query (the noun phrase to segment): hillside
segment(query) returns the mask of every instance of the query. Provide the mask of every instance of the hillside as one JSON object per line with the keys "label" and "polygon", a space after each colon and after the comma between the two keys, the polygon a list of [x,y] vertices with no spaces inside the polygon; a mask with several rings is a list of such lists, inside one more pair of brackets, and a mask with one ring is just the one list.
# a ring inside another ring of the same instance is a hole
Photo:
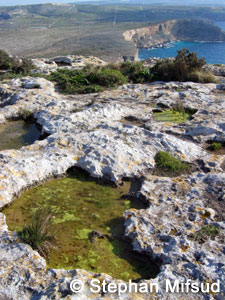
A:
{"label": "hillside", "polygon": [[220,7],[214,8],[200,7],[187,7],[136,5],[99,5],[65,5],[41,4],[39,5],[32,5],[9,7],[0,7],[0,48],[8,51],[12,54],[21,55],[29,57],[49,57],[57,55],[79,54],[84,55],[95,55],[104,59],[116,60],[120,59],[125,55],[136,55],[136,47],[124,39],[123,32],[137,28],[141,28],[170,20],[183,18],[197,18],[208,19],[214,21],[221,21],[225,20],[225,8]]}

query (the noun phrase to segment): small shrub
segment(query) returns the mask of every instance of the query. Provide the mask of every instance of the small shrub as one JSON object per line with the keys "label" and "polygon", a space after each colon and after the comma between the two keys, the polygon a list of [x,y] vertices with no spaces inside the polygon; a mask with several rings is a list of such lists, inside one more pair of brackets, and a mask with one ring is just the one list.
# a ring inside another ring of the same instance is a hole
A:
{"label": "small shrub", "polygon": [[196,53],[192,52],[192,53],[187,49],[181,49],[178,53],[174,60],[166,58],[161,60],[156,63],[156,65],[151,68],[152,78],[153,80],[168,81],[179,81],[184,82],[188,81],[205,83],[216,82],[215,77],[210,73],[203,70],[203,66],[206,64],[205,59],[197,57]]}
{"label": "small shrub", "polygon": [[106,88],[113,87],[126,83],[127,81],[126,77],[120,72],[116,70],[112,70],[104,68],[88,66],[80,70],[68,70],[62,69],[52,73],[49,77],[49,79],[56,82],[63,92],[71,94],[82,93],[93,93],[102,91]]}
{"label": "small shrub", "polygon": [[115,70],[105,69],[104,68],[99,70],[97,69],[96,71],[92,72],[87,75],[87,79],[90,83],[105,87],[112,87],[126,83],[127,81],[126,77],[119,71]]}
{"label": "small shrub", "polygon": [[155,159],[156,164],[157,168],[161,169],[165,171],[171,172],[175,174],[180,174],[186,171],[190,170],[191,166],[188,164],[179,160],[174,157],[169,153],[167,152],[161,151],[156,154]]}
{"label": "small shrub", "polygon": [[[176,71],[175,68],[174,62],[167,58],[166,58],[159,61],[151,68],[151,72],[153,79],[153,80],[166,81],[175,81],[179,80],[177,78],[182,76],[182,69],[178,70],[178,67]],[[179,74],[178,72],[179,70]]]}
{"label": "small shrub", "polygon": [[47,256],[55,241],[55,237],[50,232],[50,224],[52,217],[52,216],[48,210],[44,209],[40,209],[36,211],[32,217],[31,224],[24,227],[22,230],[18,232],[19,237],[23,240],[22,241],[30,245],[33,249],[38,251],[42,256],[47,257]]}
{"label": "small shrub", "polygon": [[126,63],[122,63],[119,68],[121,72],[124,76],[128,77],[128,79],[134,83],[141,83],[145,82],[150,81],[150,75],[149,68],[144,66],[145,65],[141,62],[124,62]]}
{"label": "small shrub", "polygon": [[215,77],[211,74],[209,72],[201,71],[203,72],[196,71],[191,73],[190,73],[186,75],[186,81],[196,82],[205,83],[217,83],[217,81]]}
{"label": "small shrub", "polygon": [[6,70],[10,68],[11,68],[12,64],[12,59],[4,50],[0,50],[0,70]]}
{"label": "small shrub", "polygon": [[16,57],[10,57],[6,51],[0,50],[0,70],[9,70],[13,73],[10,74],[21,74],[25,75],[29,73],[34,67],[32,61],[29,59],[24,58],[20,59]]}
{"label": "small shrub", "polygon": [[12,60],[12,68],[11,68],[13,73],[18,74],[23,74],[27,75],[34,67],[34,66],[31,60],[25,58],[19,59],[15,57]]}
{"label": "small shrub", "polygon": [[188,49],[183,48],[182,50],[179,50],[177,55],[175,59],[175,63],[178,64],[183,65],[190,71],[197,71],[202,69],[202,68],[206,63],[205,59],[203,58],[198,58],[196,53],[194,52],[190,52],[190,50]]}
{"label": "small shrub", "polygon": [[215,151],[222,149],[222,144],[219,142],[212,142],[212,143],[209,147],[210,150]]}

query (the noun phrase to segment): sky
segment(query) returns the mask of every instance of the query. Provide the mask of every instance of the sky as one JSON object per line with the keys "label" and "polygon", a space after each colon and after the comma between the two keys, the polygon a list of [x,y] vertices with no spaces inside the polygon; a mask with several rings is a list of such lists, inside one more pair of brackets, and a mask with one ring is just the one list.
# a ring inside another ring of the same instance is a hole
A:
{"label": "sky", "polygon": [[0,6],[6,6],[21,5],[32,4],[49,3],[65,3],[72,2],[74,1],[64,0],[0,0]]}
{"label": "sky", "polygon": [[[76,0],[0,0],[0,6],[5,6],[22,5],[31,4],[50,3],[67,3],[76,2]],[[224,3],[225,5],[225,0],[200,0],[196,1],[190,0],[186,0],[186,2],[200,3],[202,4],[208,2],[212,3],[215,2],[223,4]],[[157,3],[161,2],[170,3],[170,0],[149,0],[149,3]],[[92,1],[97,1],[95,0],[77,0],[78,2],[87,1],[91,2]],[[137,0],[136,2],[147,2],[141,0],[139,1]],[[180,1],[183,4],[185,4],[185,1],[180,0],[182,1]],[[171,0],[171,2],[176,2],[173,0]],[[179,1],[179,0],[175,1],[179,3]]]}

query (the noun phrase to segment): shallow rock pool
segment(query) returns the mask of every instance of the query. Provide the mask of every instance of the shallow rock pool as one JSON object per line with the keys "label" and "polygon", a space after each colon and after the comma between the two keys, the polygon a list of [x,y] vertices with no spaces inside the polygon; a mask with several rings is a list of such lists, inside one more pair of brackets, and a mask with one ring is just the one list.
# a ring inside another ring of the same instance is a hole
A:
{"label": "shallow rock pool", "polygon": [[[153,278],[156,274],[157,270],[148,257],[142,256],[133,252],[131,243],[123,238],[123,227],[124,221],[122,217],[124,211],[132,207],[141,208],[143,205],[136,203],[127,199],[125,195],[129,192],[130,187],[130,183],[126,182],[123,186],[116,188],[106,185],[102,185],[93,180],[85,173],[79,170],[74,170],[65,178],[51,180],[42,185],[34,187],[24,193],[8,207],[3,210],[10,230],[16,231],[21,230],[23,226],[30,223],[32,214],[39,208],[45,207],[51,210],[53,217],[51,230],[56,233],[56,243],[55,248],[52,248],[47,259],[48,266],[52,268],[58,268],[73,269],[78,268],[92,271],[96,273],[106,273],[116,278],[126,280],[144,278]],[[94,241],[89,237],[94,230],[111,238],[96,238]]]}
{"label": "shallow rock pool", "polygon": [[4,124],[0,124],[0,151],[2,150],[15,149],[19,149],[23,146],[29,145],[34,143],[35,141],[39,139],[41,134],[39,130],[37,128],[35,124],[26,122],[22,120],[18,120],[16,121],[11,121]]}

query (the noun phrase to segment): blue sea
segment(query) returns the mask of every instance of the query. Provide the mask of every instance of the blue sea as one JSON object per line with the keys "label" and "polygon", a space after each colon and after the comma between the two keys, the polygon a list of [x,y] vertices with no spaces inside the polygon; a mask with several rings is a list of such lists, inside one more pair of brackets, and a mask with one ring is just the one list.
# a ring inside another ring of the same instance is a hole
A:
{"label": "blue sea", "polygon": [[[207,63],[214,64],[225,64],[225,42],[198,42],[178,41],[180,42],[171,43],[167,48],[147,49],[139,49],[138,54],[139,60],[143,60],[147,58],[154,57],[158,57],[162,58],[167,57],[174,57],[177,55],[177,51],[183,48],[189,48],[191,52],[195,52],[197,53],[199,57],[203,57],[206,59]],[[225,22],[217,22],[216,25],[223,29],[225,32]]]}

